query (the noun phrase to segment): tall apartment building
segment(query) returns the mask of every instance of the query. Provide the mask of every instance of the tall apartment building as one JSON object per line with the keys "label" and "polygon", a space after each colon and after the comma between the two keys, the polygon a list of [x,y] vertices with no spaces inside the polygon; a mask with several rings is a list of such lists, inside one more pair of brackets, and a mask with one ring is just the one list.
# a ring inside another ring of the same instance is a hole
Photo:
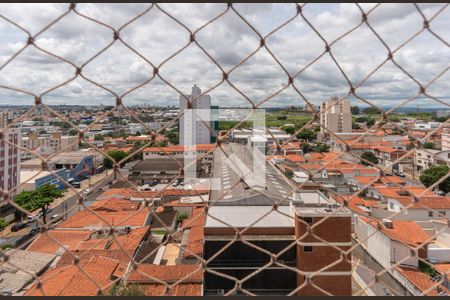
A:
{"label": "tall apartment building", "polygon": [[6,111],[1,111],[0,114],[0,128],[5,128],[7,126],[8,122],[8,112]]}
{"label": "tall apartment building", "polygon": [[450,150],[450,129],[444,129],[441,136],[441,150],[444,151]]}
{"label": "tall apartment building", "polygon": [[[60,152],[71,152],[79,150],[79,136],[62,136],[60,132],[56,132],[49,135],[41,136],[34,132],[30,132],[27,136],[22,138],[21,145],[24,148],[38,152],[41,155],[45,156]],[[34,154],[24,151],[23,151],[21,156],[22,160],[25,160],[34,158]]]}
{"label": "tall apartment building", "polygon": [[[330,135],[330,131],[334,133],[352,132],[352,119],[351,108],[349,100],[345,99],[338,101],[338,97],[332,97],[329,101],[321,103],[320,111],[321,109],[320,118],[320,123],[323,127],[321,127],[321,134],[326,136]],[[324,127],[328,129],[329,130],[324,130]]]}
{"label": "tall apartment building", "polygon": [[[185,110],[188,108],[188,101],[191,102],[192,109],[199,109],[206,110],[200,112],[202,118],[209,120],[211,120],[211,97],[208,95],[202,95],[201,97],[197,97],[202,94],[200,88],[195,85],[192,88],[192,94],[185,97],[184,95],[180,95],[180,114],[183,114],[180,119],[180,145],[187,145],[187,141],[190,139],[192,140],[192,144],[211,144],[211,132],[207,125],[201,121],[197,121],[194,119],[191,121],[187,119],[188,117]],[[185,119],[192,123],[192,131],[185,130]],[[211,127],[211,121],[208,121],[209,127]]]}
{"label": "tall apartment building", "polygon": [[[21,132],[19,128],[9,128],[2,132],[3,137],[0,141],[0,189],[8,191],[12,189],[20,183],[20,149],[14,145],[20,145],[21,137]],[[9,144],[4,141],[10,141],[13,145]],[[0,206],[2,206],[7,203],[2,203]]]}

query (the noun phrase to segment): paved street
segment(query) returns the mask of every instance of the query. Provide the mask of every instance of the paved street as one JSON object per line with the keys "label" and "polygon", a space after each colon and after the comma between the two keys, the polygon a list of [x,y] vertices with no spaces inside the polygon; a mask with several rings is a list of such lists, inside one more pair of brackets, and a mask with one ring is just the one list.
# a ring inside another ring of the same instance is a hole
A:
{"label": "paved street", "polygon": [[[78,211],[77,206],[78,195],[71,189],[68,189],[63,197],[55,200],[50,206],[50,210],[46,217],[47,222],[50,222],[50,218],[55,215],[60,216],[62,220],[73,215]],[[85,197],[85,205],[87,206],[91,205],[102,192],[101,188],[114,180],[114,173],[110,169],[106,175],[106,171],[91,177],[90,180],[85,180],[81,183],[81,187],[76,189],[77,192],[81,194],[84,190],[88,188],[92,189],[92,192]],[[3,230],[0,240],[0,245],[9,245],[22,244],[32,236],[28,238],[26,237],[31,230],[37,226],[36,221],[26,227],[16,232],[11,232],[10,228],[12,224]],[[123,175],[127,176],[128,172],[125,170],[120,170]],[[38,211],[34,212],[38,214]]]}

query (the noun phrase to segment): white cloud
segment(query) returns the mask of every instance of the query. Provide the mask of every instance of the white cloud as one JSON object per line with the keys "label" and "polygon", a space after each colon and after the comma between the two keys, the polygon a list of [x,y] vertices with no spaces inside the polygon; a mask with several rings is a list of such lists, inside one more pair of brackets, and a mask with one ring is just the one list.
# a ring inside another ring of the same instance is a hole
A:
{"label": "white cloud", "polygon": [[[151,10],[122,30],[119,35],[127,44],[156,66],[163,64],[159,69],[160,75],[178,89],[188,94],[194,82],[206,91],[222,80],[222,73],[212,60],[195,44],[190,45],[168,61],[163,62],[189,43],[189,32],[154,5]],[[113,30],[70,12],[67,16],[42,33],[36,40],[37,45],[79,66],[83,64],[113,40]],[[218,64],[227,72],[260,46],[260,38],[230,8],[227,13],[195,34],[197,41]],[[154,68],[118,40],[112,46],[83,68],[83,75],[120,95],[151,78]],[[30,46],[8,65],[0,70],[0,85],[16,87],[39,94],[71,78],[75,73],[75,68]],[[324,43],[301,17],[297,17],[267,39],[267,46],[291,75],[298,72],[324,51]],[[332,46],[332,53],[354,86],[362,80],[387,57],[388,51],[366,24],[364,24]],[[289,78],[269,53],[263,48],[230,74],[229,80],[257,104],[285,86]],[[425,84],[449,65],[450,48],[426,31],[395,53],[395,61]],[[380,4],[368,17],[370,24],[393,51],[423,27],[423,19],[412,4]],[[327,54],[295,78],[295,86],[311,101],[316,104],[333,95],[343,96],[350,88],[331,57]],[[361,14],[356,4],[306,4],[302,13],[329,43],[361,22]],[[418,91],[418,86],[389,61],[356,91],[365,98],[383,103],[391,103],[405,99]],[[69,8],[68,4],[1,4],[0,13],[35,34]],[[296,14],[296,4],[237,4],[233,7],[264,36]],[[49,103],[75,103],[79,104],[110,103],[115,97],[80,77],[43,98]],[[78,4],[76,8],[79,12],[117,29],[151,6],[151,4]],[[165,4],[158,5],[193,31],[227,9],[226,4]],[[177,104],[178,92],[156,77],[151,82],[127,95],[124,100],[127,105],[147,103],[158,105]],[[25,44],[27,37],[21,30],[0,19],[0,42],[4,45],[0,50],[0,66]],[[211,92],[213,103],[223,105],[247,105],[247,101],[225,82]],[[269,101],[267,105],[304,104],[299,95],[290,87]],[[431,28],[444,39],[448,37],[450,25],[450,9],[447,9],[431,23]],[[31,104],[31,98],[9,90],[0,89],[0,104]],[[448,80],[438,80],[429,90],[449,103],[450,84]],[[426,17],[431,18],[444,4],[418,4]],[[360,4],[367,13],[375,4]]]}

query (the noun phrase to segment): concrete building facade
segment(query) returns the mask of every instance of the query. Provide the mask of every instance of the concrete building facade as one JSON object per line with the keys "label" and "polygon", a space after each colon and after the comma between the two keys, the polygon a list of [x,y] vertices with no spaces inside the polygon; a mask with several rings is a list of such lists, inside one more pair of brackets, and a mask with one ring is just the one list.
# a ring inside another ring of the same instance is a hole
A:
{"label": "concrete building facade", "polygon": [[[180,110],[179,112],[181,116],[179,125],[180,131],[180,145],[187,145],[190,138],[193,144],[211,144],[211,131],[205,123],[201,121],[192,120],[192,131],[186,130],[185,125],[186,118],[189,118],[188,107],[189,101],[192,109],[203,110],[209,111],[209,113],[203,113],[206,111],[201,111],[201,117],[206,119],[211,120],[211,97],[208,95],[201,95],[201,89],[195,85],[192,88],[192,93],[186,97],[184,95],[180,95]],[[211,121],[207,121],[204,121],[209,124],[209,127],[211,127]],[[193,117],[195,118],[195,113]]]}
{"label": "concrete building facade", "polygon": [[[352,132],[352,118],[350,102],[346,99],[339,101],[337,97],[333,97],[328,101],[322,103],[320,109],[320,123],[323,127],[321,127],[321,135],[330,135],[330,131],[334,133],[343,132]],[[324,130],[324,127],[328,129],[329,130]]]}
{"label": "concrete building facade", "polygon": [[[19,145],[21,140],[21,133],[20,129],[16,128],[9,128],[2,132],[4,138],[0,142],[0,189],[8,191],[12,189],[17,186],[20,182],[20,149],[14,145]],[[5,140],[13,144],[13,145],[9,144]]]}

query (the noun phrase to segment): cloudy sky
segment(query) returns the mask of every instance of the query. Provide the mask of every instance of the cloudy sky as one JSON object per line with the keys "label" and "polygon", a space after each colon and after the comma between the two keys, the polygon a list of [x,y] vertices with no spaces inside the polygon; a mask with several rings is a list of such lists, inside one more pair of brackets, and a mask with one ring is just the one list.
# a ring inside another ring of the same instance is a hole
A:
{"label": "cloudy sky", "polygon": [[[195,43],[189,44],[189,32],[157,7],[152,9],[120,31],[121,38],[141,55],[145,60],[118,41],[86,65],[85,63],[113,41],[113,33],[111,29],[82,17],[71,11],[54,25],[37,36],[35,40],[36,45],[83,68],[82,74],[87,78],[121,95],[149,80],[153,75],[153,68],[147,61],[159,67],[160,75],[182,93],[189,93],[194,83],[206,91],[222,81],[222,72],[212,59],[226,71],[233,69],[229,76],[230,82],[256,104],[284,88],[288,81],[288,76],[266,49],[262,48],[238,67],[233,68],[260,47],[260,38],[231,8],[222,16],[196,33],[196,40],[210,56],[209,58]],[[234,7],[263,37],[294,16],[292,21],[271,35],[266,44],[270,51],[292,77],[324,52],[325,44],[296,11],[295,4],[235,4]],[[0,85],[26,90],[38,95],[72,78],[75,73],[74,67],[31,46],[6,65],[7,61],[27,43],[27,34],[0,17]],[[425,31],[394,53],[396,62],[421,83],[426,84],[450,65],[450,6],[432,20],[430,27],[444,42]],[[331,46],[332,53],[350,81],[356,85],[386,59],[388,51],[364,23],[363,25]],[[412,4],[382,4],[370,12],[368,19],[373,28],[393,51],[423,28],[423,18]],[[310,101],[317,104],[334,95],[343,96],[349,91],[349,84],[329,55],[325,54],[294,79],[294,86]],[[358,95],[379,105],[394,105],[416,94],[419,86],[391,62],[387,62],[372,75],[357,91]],[[355,4],[307,4],[303,9],[304,15],[329,43],[361,22],[361,13]],[[39,33],[46,25],[68,10],[68,4],[0,4],[0,14],[23,27],[32,35]],[[110,93],[79,77],[43,96],[43,102],[50,104],[113,104],[115,97]],[[118,29],[148,8],[151,4],[77,4],[76,11]],[[227,9],[226,4],[159,4],[161,8],[188,28],[194,31]],[[159,105],[178,104],[178,92],[157,77],[148,83],[126,95],[123,99],[125,105],[146,104]],[[226,82],[210,91],[213,103],[223,106],[248,106],[249,102]],[[293,87],[289,86],[264,104],[268,106],[289,105],[301,105],[305,103]],[[446,103],[450,103],[450,72],[446,72],[428,89],[429,93]],[[0,87],[0,104],[33,104],[33,97]],[[427,19],[431,19],[445,4],[418,4]],[[410,106],[431,107],[440,105],[433,100],[421,98],[410,103]],[[360,4],[365,11],[372,9],[376,4]],[[360,100],[351,99],[354,103],[363,104]],[[183,50],[167,61],[174,53]]]}

